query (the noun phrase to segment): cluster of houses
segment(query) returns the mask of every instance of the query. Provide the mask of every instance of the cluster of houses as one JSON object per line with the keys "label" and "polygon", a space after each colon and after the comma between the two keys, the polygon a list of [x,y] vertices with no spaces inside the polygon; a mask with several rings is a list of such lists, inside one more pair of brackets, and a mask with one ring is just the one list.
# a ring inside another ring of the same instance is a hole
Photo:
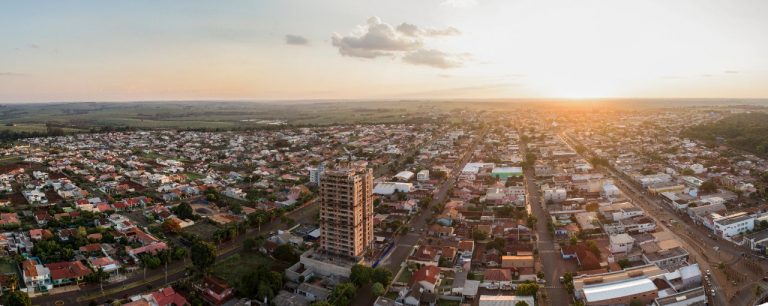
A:
{"label": "cluster of houses", "polygon": [[[703,286],[703,273],[697,264],[691,260],[688,252],[672,233],[662,228],[616,186],[614,180],[585,159],[560,135],[548,129],[543,129],[529,137],[528,150],[536,153],[538,157],[534,165],[534,172],[542,197],[542,205],[550,215],[550,228],[559,244],[560,257],[576,266],[568,272],[575,276],[571,284],[575,298],[587,305],[608,305],[629,304],[635,300],[643,305],[675,305],[681,300],[691,303],[703,303],[707,301],[707,295]],[[637,178],[638,182],[648,187],[657,186],[665,181],[661,175],[645,175]]]}
{"label": "cluster of houses", "polygon": [[[659,202],[670,207],[710,232],[712,236],[721,238],[738,245],[748,247],[756,252],[764,254],[768,245],[768,206],[759,200],[765,189],[762,173],[768,172],[768,160],[749,154],[729,154],[731,149],[725,146],[712,147],[695,140],[680,137],[681,130],[695,124],[711,122],[722,118],[722,113],[703,110],[687,112],[661,112],[615,118],[609,116],[594,118],[591,125],[571,123],[579,128],[567,134],[607,161],[611,166],[633,180],[649,194],[654,196]],[[650,121],[663,128],[649,128]]]}
{"label": "cluster of houses", "polygon": [[[448,133],[445,139],[438,140],[435,146],[457,145],[466,147],[476,143],[475,149],[470,152],[472,161],[457,168],[454,164],[461,158],[455,154],[446,153],[438,147],[433,148],[432,161],[448,161],[432,167],[430,173],[439,171],[450,173],[454,171],[458,179],[452,187],[446,201],[433,208],[429,226],[421,234],[426,236],[407,258],[404,267],[397,276],[390,290],[398,294],[393,298],[379,298],[376,305],[433,305],[441,298],[452,297],[459,300],[475,301],[483,305],[513,305],[522,300],[534,306],[534,296],[516,296],[511,293],[520,283],[536,283],[539,279],[540,264],[535,260],[531,224],[529,218],[523,177],[522,158],[519,149],[519,136],[514,128],[499,125],[483,134],[478,130],[457,130]],[[484,290],[497,291],[494,295],[479,294]]]}

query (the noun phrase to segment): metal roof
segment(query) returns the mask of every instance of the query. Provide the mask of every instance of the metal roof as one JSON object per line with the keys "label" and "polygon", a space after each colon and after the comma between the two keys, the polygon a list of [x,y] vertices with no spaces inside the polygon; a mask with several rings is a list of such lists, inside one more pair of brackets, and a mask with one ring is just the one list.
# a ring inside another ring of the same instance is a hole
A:
{"label": "metal roof", "polygon": [[587,302],[594,302],[635,295],[651,291],[656,291],[657,288],[650,279],[643,277],[639,277],[618,282],[603,284],[597,284],[583,287],[583,291]]}

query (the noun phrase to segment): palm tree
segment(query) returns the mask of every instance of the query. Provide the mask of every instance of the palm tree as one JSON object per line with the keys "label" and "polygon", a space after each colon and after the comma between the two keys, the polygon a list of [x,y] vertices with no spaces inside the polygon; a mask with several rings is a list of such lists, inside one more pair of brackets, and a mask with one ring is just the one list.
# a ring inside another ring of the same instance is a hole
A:
{"label": "palm tree", "polygon": [[97,280],[99,281],[100,289],[103,295],[103,280],[107,279],[109,275],[104,271],[103,267],[99,267],[94,273]]}
{"label": "palm tree", "polygon": [[165,282],[167,285],[168,267],[168,262],[170,261],[171,257],[170,251],[169,249],[166,249],[159,251],[157,255],[160,259],[161,261],[165,263]]}
{"label": "palm tree", "polygon": [[13,273],[8,276],[8,280],[7,281],[9,284],[11,292],[14,292],[16,289],[18,282],[18,278],[17,274]]}

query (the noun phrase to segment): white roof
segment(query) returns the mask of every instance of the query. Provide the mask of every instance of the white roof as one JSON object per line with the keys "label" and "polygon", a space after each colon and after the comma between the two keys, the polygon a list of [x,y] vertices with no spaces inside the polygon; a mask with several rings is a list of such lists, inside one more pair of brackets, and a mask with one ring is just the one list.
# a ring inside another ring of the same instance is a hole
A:
{"label": "white roof", "polygon": [[535,306],[535,302],[533,296],[525,296],[503,295],[481,295],[479,299],[479,306],[514,306],[517,302],[522,301],[526,302],[529,306]]}
{"label": "white roof", "polygon": [[464,286],[462,292],[463,295],[475,296],[477,294],[480,282],[481,281],[473,280],[466,280],[464,284]]}
{"label": "white roof", "polygon": [[622,244],[633,243],[635,239],[630,236],[631,235],[625,234],[619,234],[615,235],[611,235],[609,238],[610,242],[613,243],[618,244]]}
{"label": "white roof", "polygon": [[383,182],[377,184],[374,188],[373,193],[383,195],[391,195],[397,190],[401,192],[409,192],[413,189],[413,184],[409,183],[393,182]]}
{"label": "white roof", "polygon": [[315,238],[319,238],[321,234],[321,232],[319,228],[308,233],[307,235],[312,237]]}
{"label": "white roof", "polygon": [[397,174],[394,176],[398,179],[406,181],[411,179],[414,175],[414,173],[410,171],[402,171]]}
{"label": "white roof", "polygon": [[701,272],[699,268],[698,264],[691,264],[693,265],[686,266],[679,269],[681,276],[681,278],[686,279],[696,277],[701,275]]}
{"label": "white roof", "polygon": [[522,167],[495,167],[497,168],[493,168],[492,173],[522,173]]}
{"label": "white roof", "polygon": [[623,281],[604,284],[599,284],[586,286],[582,289],[587,302],[594,302],[618,298],[626,296],[630,296],[651,291],[658,290],[654,283],[649,279],[645,277],[639,277],[641,278],[628,279]]}
{"label": "white roof", "polygon": [[490,163],[467,163],[464,167],[462,171],[462,172],[469,173],[478,173],[480,169],[487,165],[492,167],[496,164]]}

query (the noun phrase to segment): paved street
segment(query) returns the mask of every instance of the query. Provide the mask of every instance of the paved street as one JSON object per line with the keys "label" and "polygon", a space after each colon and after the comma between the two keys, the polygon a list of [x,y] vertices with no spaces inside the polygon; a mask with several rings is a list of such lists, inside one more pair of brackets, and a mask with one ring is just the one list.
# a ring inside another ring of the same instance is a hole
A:
{"label": "paved street", "polygon": [[[542,202],[539,196],[539,190],[535,180],[535,175],[531,169],[524,169],[526,189],[526,198],[531,208],[531,212],[537,221],[535,230],[537,234],[537,247],[540,261],[545,275],[547,299],[541,302],[551,305],[569,305],[571,301],[571,297],[559,282],[559,277],[566,272],[563,260],[559,252],[555,247],[555,243],[553,238],[547,227],[547,220],[550,219],[548,214],[542,207]],[[520,143],[521,155],[525,156],[527,152],[526,143]]]}

